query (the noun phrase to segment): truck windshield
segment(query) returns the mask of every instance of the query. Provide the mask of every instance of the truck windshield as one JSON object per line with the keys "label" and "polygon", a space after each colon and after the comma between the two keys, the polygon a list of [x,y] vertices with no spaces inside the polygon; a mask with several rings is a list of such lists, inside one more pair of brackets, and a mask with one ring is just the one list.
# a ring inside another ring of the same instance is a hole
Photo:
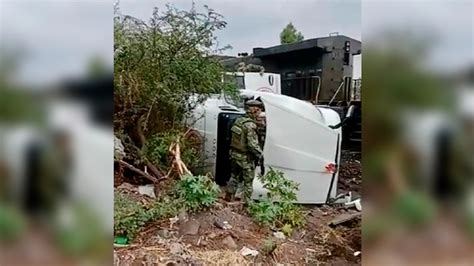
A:
{"label": "truck windshield", "polygon": [[233,83],[237,86],[238,90],[243,90],[245,89],[245,85],[244,78],[243,76],[238,76],[234,74],[225,74],[224,77],[224,82],[228,82]]}
{"label": "truck windshield", "polygon": [[244,108],[244,99],[242,96],[242,95],[235,96],[227,94],[224,94],[224,98],[226,102],[227,103],[236,107],[240,108]]}

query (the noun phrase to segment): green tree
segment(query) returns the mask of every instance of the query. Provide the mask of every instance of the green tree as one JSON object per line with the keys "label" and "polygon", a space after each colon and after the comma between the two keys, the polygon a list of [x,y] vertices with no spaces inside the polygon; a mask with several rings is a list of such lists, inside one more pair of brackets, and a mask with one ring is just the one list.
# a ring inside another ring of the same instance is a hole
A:
{"label": "green tree", "polygon": [[189,10],[179,10],[168,4],[164,9],[154,8],[150,19],[145,21],[121,13],[117,6],[115,11],[114,30],[114,94],[115,111],[114,116],[114,129],[120,136],[126,148],[127,156],[139,163],[145,160],[150,161],[144,153],[143,148],[153,149],[150,145],[154,137],[166,132],[185,132],[185,121],[195,107],[213,93],[219,93],[223,90],[230,93],[236,93],[235,86],[222,84],[221,80],[222,66],[213,55],[217,54],[227,47],[219,48],[215,32],[224,28],[227,24],[221,15],[204,5],[204,12],[199,12],[194,6]]}
{"label": "green tree", "polygon": [[282,30],[282,31],[280,34],[280,38],[281,44],[288,44],[298,42],[303,40],[305,38],[304,37],[301,32],[298,32],[291,22]]}

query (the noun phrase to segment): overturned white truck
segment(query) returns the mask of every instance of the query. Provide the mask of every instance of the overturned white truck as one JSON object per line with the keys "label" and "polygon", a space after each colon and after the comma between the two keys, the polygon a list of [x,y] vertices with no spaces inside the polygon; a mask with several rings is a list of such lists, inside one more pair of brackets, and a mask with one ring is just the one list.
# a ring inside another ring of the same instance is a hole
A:
{"label": "overturned white truck", "polygon": [[[267,126],[264,147],[264,169],[272,168],[283,172],[286,177],[300,184],[300,188],[297,194],[298,203],[319,204],[325,203],[336,196],[341,143],[341,121],[339,115],[334,111],[328,108],[316,107],[311,104],[288,96],[262,92],[243,90],[240,95],[247,97],[259,97],[264,104]],[[245,114],[242,108],[243,101],[236,102],[229,100],[226,96],[218,95],[210,98],[195,110],[194,114],[193,127],[202,134],[204,142],[203,147],[205,155],[205,170],[211,172],[219,185],[225,185],[230,177],[229,149],[230,145],[230,129],[235,119]],[[253,198],[258,198],[266,195],[265,190],[259,180],[255,177],[253,185]],[[261,172],[256,170],[256,174]]]}

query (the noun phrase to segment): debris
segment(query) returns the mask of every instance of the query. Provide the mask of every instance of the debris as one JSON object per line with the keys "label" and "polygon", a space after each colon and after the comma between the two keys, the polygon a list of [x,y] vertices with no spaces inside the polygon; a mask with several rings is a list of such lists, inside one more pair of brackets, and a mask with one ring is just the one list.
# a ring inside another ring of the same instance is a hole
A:
{"label": "debris", "polygon": [[287,238],[285,236],[284,233],[280,232],[274,232],[273,234],[275,238],[284,240],[285,239]]}
{"label": "debris", "polygon": [[199,222],[195,220],[189,220],[189,221],[182,223],[179,227],[179,231],[180,235],[195,235],[198,233],[200,226]]}
{"label": "debris", "polygon": [[162,229],[157,232],[157,233],[160,237],[165,238],[170,238],[171,236],[171,232],[170,234],[169,230],[165,229]]}
{"label": "debris", "polygon": [[358,211],[362,211],[362,207],[360,199],[355,200],[350,202],[345,203],[345,207],[348,208],[355,207]]}
{"label": "debris", "polygon": [[175,217],[169,218],[170,224],[170,228],[172,228],[174,224],[178,222],[179,220],[179,219],[176,215]]}
{"label": "debris", "polygon": [[345,213],[337,216],[327,224],[329,225],[333,225],[333,226],[341,224],[349,221],[361,216],[361,213],[355,213],[351,214],[349,213]]}
{"label": "debris", "polygon": [[244,257],[249,255],[254,256],[254,257],[258,255],[260,253],[256,250],[254,250],[244,246],[239,252],[243,257],[244,255]]}
{"label": "debris", "polygon": [[221,229],[226,230],[230,229],[233,227],[226,221],[224,221],[216,220],[214,223],[215,226]]}
{"label": "debris", "polygon": [[354,256],[358,256],[362,253],[360,251],[356,251],[355,253],[354,251]]}
{"label": "debris", "polygon": [[226,237],[222,240],[222,244],[223,244],[228,248],[234,250],[238,248],[236,247],[238,247],[233,238],[230,235]]}
{"label": "debris", "polygon": [[161,180],[166,178],[161,178],[159,179],[145,172],[126,162],[122,160],[117,160],[117,162],[131,170],[141,175],[154,183],[156,183]]}
{"label": "debris", "polygon": [[204,247],[208,245],[208,242],[204,240],[202,240],[199,245]]}
{"label": "debris", "polygon": [[139,186],[138,189],[139,194],[144,195],[146,195],[152,198],[156,198],[154,191],[155,188],[153,184],[149,184],[147,185]]}
{"label": "debris", "polygon": [[127,237],[117,236],[116,238],[115,236],[114,243],[114,244],[123,245],[129,244],[128,243],[128,239]]}

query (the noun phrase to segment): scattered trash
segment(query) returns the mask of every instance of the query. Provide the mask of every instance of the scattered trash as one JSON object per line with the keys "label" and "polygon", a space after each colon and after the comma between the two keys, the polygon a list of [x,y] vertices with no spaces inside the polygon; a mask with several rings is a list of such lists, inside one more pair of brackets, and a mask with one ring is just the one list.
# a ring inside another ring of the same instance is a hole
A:
{"label": "scattered trash", "polygon": [[195,220],[190,220],[186,222],[180,224],[179,229],[180,236],[181,235],[195,235],[198,233],[200,226],[199,222]]}
{"label": "scattered trash", "polygon": [[244,246],[239,252],[243,257],[244,255],[244,257],[249,255],[254,256],[254,257],[258,255],[260,253],[256,250],[254,250]]}
{"label": "scattered trash", "polygon": [[233,238],[230,235],[226,237],[222,240],[222,244],[223,244],[228,248],[234,250],[238,248],[236,247],[238,247]]}
{"label": "scattered trash", "polygon": [[275,238],[284,240],[285,239],[287,238],[285,236],[284,233],[280,232],[274,232],[273,234]]}
{"label": "scattered trash", "polygon": [[358,256],[362,253],[360,251],[356,251],[355,253],[354,251],[354,256]]}
{"label": "scattered trash", "polygon": [[362,207],[360,199],[355,200],[350,202],[345,203],[345,207],[348,208],[355,207],[358,211],[362,211]]}
{"label": "scattered trash", "polygon": [[214,223],[215,226],[221,229],[226,230],[230,229],[233,227],[226,221],[224,221],[216,220]]}
{"label": "scattered trash", "polygon": [[138,189],[139,194],[144,195],[146,195],[152,198],[156,198],[156,196],[154,192],[154,188],[155,189],[153,184],[149,184],[147,185],[139,186]]}
{"label": "scattered trash", "polygon": [[361,216],[361,213],[351,213],[353,214],[348,213],[344,213],[335,217],[335,218],[328,223],[329,226],[333,225],[333,226],[341,224],[349,221]]}
{"label": "scattered trash", "polygon": [[114,238],[114,244],[123,245],[124,245],[128,244],[128,238],[126,237],[120,236],[118,236]]}

